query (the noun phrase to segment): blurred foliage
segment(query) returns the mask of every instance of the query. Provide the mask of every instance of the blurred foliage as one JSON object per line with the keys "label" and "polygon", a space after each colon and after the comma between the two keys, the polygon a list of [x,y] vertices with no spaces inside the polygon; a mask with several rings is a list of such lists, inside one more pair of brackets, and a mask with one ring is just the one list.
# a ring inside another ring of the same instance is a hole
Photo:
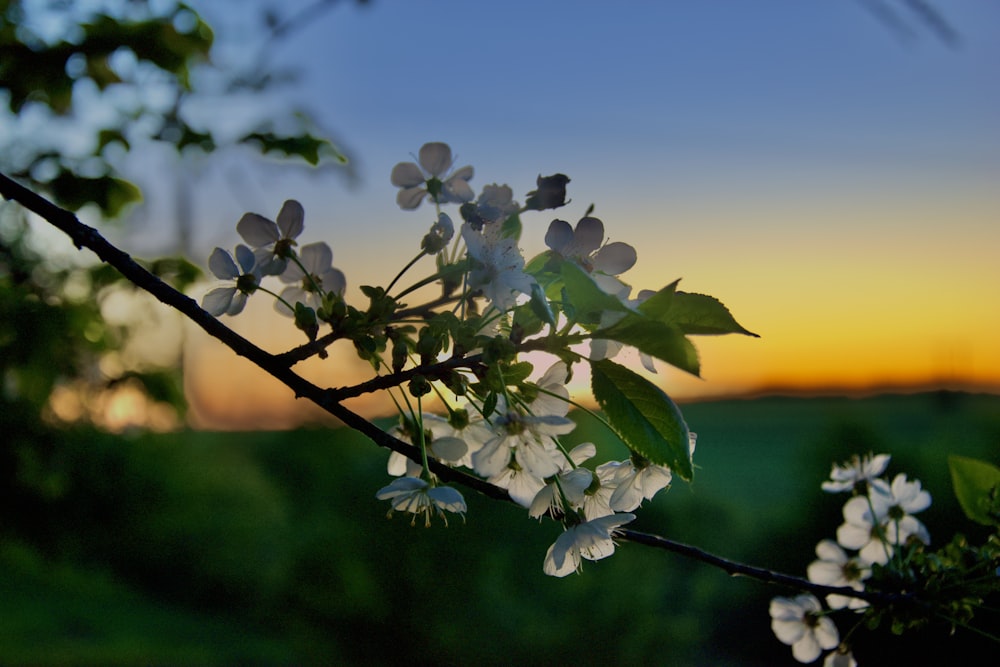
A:
{"label": "blurred foliage", "polygon": [[[41,116],[45,122],[66,127],[68,133],[91,138],[82,147],[68,148],[60,143],[60,132],[51,137],[14,135],[1,147],[0,169],[54,199],[56,203],[75,211],[90,203],[106,218],[115,218],[141,197],[140,191],[118,172],[116,156],[145,141],[164,142],[180,152],[193,149],[209,154],[228,145],[251,144],[264,153],[275,152],[316,165],[323,161],[343,163],[346,159],[328,140],[316,135],[309,115],[293,109],[278,123],[287,130],[279,133],[263,121],[234,141],[225,139],[232,127],[196,125],[186,107],[190,100],[212,93],[207,83],[198,84],[197,68],[212,68],[213,31],[195,10],[182,2],[154,3],[143,1],[108,3],[103,12],[84,2],[30,3],[15,0],[0,0],[0,98],[10,121],[19,116]],[[243,73],[225,73],[223,88],[234,86],[245,77]],[[263,95],[279,80],[270,77],[254,91]],[[121,89],[130,89],[131,99],[123,95]],[[99,105],[105,113],[93,113]]]}
{"label": "blurred foliage", "polygon": [[[769,630],[768,601],[783,590],[728,575],[700,563],[625,543],[611,560],[586,564],[582,575],[557,580],[541,574],[542,555],[560,531],[551,521],[532,527],[518,507],[470,495],[467,521],[424,529],[397,515],[388,521],[373,492],[386,481],[384,456],[373,456],[370,442],[345,428],[281,433],[179,433],[116,438],[87,429],[61,431],[38,470],[59,493],[4,521],[20,523],[15,538],[0,554],[0,626],[23,631],[0,636],[0,662],[40,664],[423,664],[450,665],[619,664],[745,666],[796,664]],[[943,545],[957,528],[978,540],[980,527],[965,520],[949,489],[947,453],[995,459],[1000,435],[1000,397],[958,395],[955,407],[940,409],[934,395],[866,399],[768,399],[688,405],[684,414],[699,437],[696,478],[649,503],[634,526],[750,563],[803,574],[818,541],[835,533],[844,499],[818,490],[833,461],[872,445],[894,456],[889,469],[923,480],[935,502],[924,514],[934,544]],[[961,629],[953,638],[942,624],[900,639],[886,630],[860,640],[856,653],[863,664],[969,664],[992,645]],[[595,441],[602,450],[621,448],[594,419],[580,415],[574,439]],[[191,630],[199,621],[212,628],[211,636]]]}
{"label": "blurred foliage", "polygon": [[[182,2],[134,0],[35,2],[0,0],[0,120],[6,131],[0,133],[0,170],[63,207],[109,220],[122,216],[143,194],[121,169],[128,151],[142,152],[151,142],[170,145],[179,155],[194,151],[212,153],[231,147],[250,146],[262,156],[272,154],[308,165],[341,164],[345,157],[327,140],[317,135],[314,120],[302,111],[286,106],[277,118],[246,118],[242,134],[232,118],[215,116],[199,120],[191,108],[202,100],[243,92],[259,99],[284,81],[269,71],[265,41],[254,61],[228,70],[215,59],[216,33],[192,7]],[[82,258],[69,258],[46,246],[14,204],[0,204],[0,298],[3,320],[0,324],[0,410],[14,405],[36,416],[88,419],[103,409],[94,396],[138,386],[152,402],[168,405],[181,417],[185,406],[179,366],[179,340],[172,356],[159,349],[159,360],[151,361],[136,353],[139,339],[174,315],[149,308],[151,302],[108,266],[81,267]],[[182,291],[200,277],[200,270],[183,258],[165,258],[144,264],[153,272]],[[282,20],[276,11],[265,11],[259,19],[266,33],[294,28],[295,20]],[[76,404],[62,413],[50,411],[52,395],[67,388]],[[130,314],[108,319],[109,303],[120,305],[124,298]],[[246,85],[249,76],[260,85]]]}

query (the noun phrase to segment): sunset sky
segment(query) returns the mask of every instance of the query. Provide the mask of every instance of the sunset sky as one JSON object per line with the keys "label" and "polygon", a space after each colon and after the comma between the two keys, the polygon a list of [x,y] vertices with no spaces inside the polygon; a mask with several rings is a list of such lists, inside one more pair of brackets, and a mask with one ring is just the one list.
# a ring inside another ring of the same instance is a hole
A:
{"label": "sunset sky", "polygon": [[[680,277],[682,289],[716,295],[758,338],[698,338],[703,380],[661,366],[658,381],[676,399],[693,399],[773,388],[862,389],[891,385],[975,385],[1000,391],[1000,4],[967,1],[936,3],[959,37],[950,45],[899,2],[677,2],[517,1],[500,3],[374,0],[368,8],[341,2],[274,49],[277,62],[300,69],[301,79],[273,104],[304,104],[354,157],[355,186],[332,173],[235,164],[199,171],[195,193],[200,245],[232,247],[238,240],[234,224],[247,209],[273,217],[285,198],[299,198],[306,210],[305,242],[327,240],[348,280],[350,299],[359,299],[358,285],[386,283],[412,255],[434,215],[430,206],[408,213],[397,208],[389,171],[428,141],[448,141],[462,164],[475,166],[474,188],[508,182],[521,202],[538,174],[569,174],[569,207],[526,217],[522,247],[528,258],[544,249],[542,237],[553,216],[575,222],[593,202],[611,241],[626,241],[638,249],[638,265],[622,277],[636,289],[659,288]],[[231,418],[281,425],[294,399],[245,362],[194,331],[188,355],[191,395],[203,425],[221,425]],[[291,325],[260,303],[229,323],[267,348],[278,351],[300,342]],[[347,384],[350,361],[334,354],[334,360],[304,371],[322,384]],[[236,35],[253,31],[222,10],[233,3],[201,3],[210,22]],[[872,6],[894,7],[901,22],[895,26],[877,17]]]}

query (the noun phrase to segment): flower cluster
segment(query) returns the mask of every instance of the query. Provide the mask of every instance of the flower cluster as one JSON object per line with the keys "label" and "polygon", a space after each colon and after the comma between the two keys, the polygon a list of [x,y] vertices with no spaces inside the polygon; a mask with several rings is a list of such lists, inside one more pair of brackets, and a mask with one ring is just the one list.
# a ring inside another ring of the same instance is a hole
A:
{"label": "flower cluster", "polygon": [[[636,348],[646,370],[655,371],[654,358],[697,375],[699,364],[688,333],[748,333],[711,297],[678,292],[676,281],[659,290],[640,290],[635,297],[621,276],[636,264],[637,252],[631,244],[606,239],[605,224],[588,210],[575,225],[557,218],[548,222],[544,252],[529,260],[521,253],[522,215],[566,207],[566,175],[539,176],[521,206],[509,185],[487,184],[477,197],[470,183],[475,172],[470,165],[455,169],[450,146],[433,141],[421,147],[415,161],[396,164],[390,177],[400,209],[415,212],[426,199],[435,210],[417,255],[384,287],[362,286],[367,306],[346,303],[344,274],[333,266],[333,252],[324,242],[299,245],[305,214],[299,202],[286,201],[275,220],[247,212],[236,225],[243,242],[232,255],[217,247],[208,262],[213,275],[227,283],[206,293],[202,307],[215,316],[240,314],[250,296],[263,292],[314,341],[319,355],[334,340],[348,340],[375,371],[380,389],[386,389],[399,409],[400,422],[390,433],[411,448],[400,447],[389,457],[388,473],[398,478],[375,494],[390,503],[389,514],[400,511],[425,520],[467,511],[460,492],[442,482],[439,465],[474,476],[502,490],[532,518],[559,521],[563,530],[543,559],[543,572],[560,577],[579,570],[583,561],[611,556],[622,526],[634,520],[636,509],[679,478],[691,479],[694,440],[671,398],[649,380],[611,360],[622,347]],[[574,402],[566,385],[576,368],[590,365],[592,392],[604,415],[593,415],[609,426],[629,450],[628,458],[599,462],[595,445],[587,442],[570,449],[561,439],[577,427],[568,410]],[[542,373],[520,355],[530,352],[547,354],[555,359]],[[405,287],[401,281],[427,257],[434,265]],[[447,412],[447,418],[423,409],[430,394]],[[271,275],[286,285],[279,294],[262,284]],[[440,295],[418,299],[436,284]],[[456,204],[457,215],[444,209]]]}
{"label": "flower cluster", "polygon": [[843,522],[836,531],[836,540],[824,539],[816,547],[816,559],[807,568],[808,580],[816,584],[843,589],[845,593],[830,593],[825,596],[826,610],[814,595],[804,594],[793,599],[775,598],[771,605],[772,629],[779,640],[792,646],[794,657],[801,662],[814,662],[825,650],[838,649],[827,654],[825,665],[854,664],[847,647],[841,645],[836,625],[826,614],[845,609],[860,613],[870,606],[864,598],[851,595],[850,591],[862,592],[876,567],[886,571],[906,569],[909,553],[930,543],[928,531],[914,515],[931,505],[931,496],[917,480],[909,481],[902,472],[889,481],[882,477],[890,461],[890,455],[864,456],[855,456],[844,464],[833,464],[829,480],[822,483],[822,489],[829,493],[847,492],[851,496],[842,509]]}
{"label": "flower cluster", "polygon": [[[346,284],[346,278],[340,270],[332,267],[333,252],[325,242],[307,244],[296,252],[297,238],[304,230],[304,209],[296,200],[286,200],[281,208],[275,221],[255,213],[246,213],[237,224],[237,230],[247,245],[237,245],[235,251],[236,260],[222,248],[215,248],[209,259],[209,267],[213,275],[221,280],[234,281],[232,285],[216,288],[208,292],[202,301],[202,307],[212,315],[219,316],[224,314],[234,316],[242,312],[249,296],[259,291],[271,294],[275,299],[275,308],[282,314],[296,316],[296,304],[314,311],[322,307],[325,299],[342,297]],[[280,281],[289,285],[278,295],[261,286],[262,279],[269,275],[278,277]]]}

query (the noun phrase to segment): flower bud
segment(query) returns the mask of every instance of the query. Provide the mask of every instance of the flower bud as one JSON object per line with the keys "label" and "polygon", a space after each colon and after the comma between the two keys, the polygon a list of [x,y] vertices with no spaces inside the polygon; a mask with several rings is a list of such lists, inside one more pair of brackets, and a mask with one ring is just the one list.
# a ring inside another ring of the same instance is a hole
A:
{"label": "flower bud", "polygon": [[561,173],[543,177],[539,175],[536,181],[537,189],[528,193],[524,208],[531,210],[541,210],[558,208],[566,205],[566,186],[571,179]]}

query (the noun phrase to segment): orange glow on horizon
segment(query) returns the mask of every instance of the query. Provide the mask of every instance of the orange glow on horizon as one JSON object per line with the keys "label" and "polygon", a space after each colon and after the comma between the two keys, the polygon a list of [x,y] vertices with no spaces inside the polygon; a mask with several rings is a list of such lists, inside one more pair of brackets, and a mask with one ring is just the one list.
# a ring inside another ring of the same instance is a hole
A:
{"label": "orange glow on horizon", "polygon": [[[736,213],[730,208],[690,212],[710,221],[700,226],[678,221],[676,233],[664,227],[661,212],[629,211],[607,212],[605,222],[610,239],[634,243],[640,261],[622,278],[638,289],[659,288],[681,277],[681,290],[713,295],[723,302],[742,325],[761,336],[691,337],[701,356],[701,379],[659,363],[656,376],[641,370],[637,354],[626,350],[616,359],[655,382],[679,402],[770,392],[844,393],[937,388],[1000,392],[1000,348],[993,333],[1000,330],[1000,311],[990,289],[1000,283],[1000,268],[995,259],[995,201],[971,200],[952,210],[958,196],[945,193],[940,202],[902,199],[894,209],[890,201],[874,198],[824,207],[791,197],[756,214]],[[293,398],[289,390],[199,331],[191,336],[186,369],[193,424],[201,428],[287,428],[306,422],[332,423],[320,409]],[[279,353],[303,342],[302,335],[261,300],[253,299],[246,314],[223,321],[266,349]],[[328,360],[315,359],[295,368],[320,386],[346,386],[372,377],[371,367],[355,358],[351,345],[335,345]],[[381,278],[365,252],[338,255],[337,265],[347,274],[350,285],[377,284]],[[382,394],[353,399],[347,406],[366,416],[394,414],[394,405]],[[539,253],[544,225],[527,226],[522,244],[526,257]],[[570,388],[575,398],[589,401],[589,382],[582,364]],[[959,218],[977,234],[949,235],[941,220]],[[811,214],[814,218],[797,229],[794,220]],[[355,286],[348,301],[362,303]],[[549,361],[535,361],[539,374]],[[390,263],[391,253],[379,256]]]}

